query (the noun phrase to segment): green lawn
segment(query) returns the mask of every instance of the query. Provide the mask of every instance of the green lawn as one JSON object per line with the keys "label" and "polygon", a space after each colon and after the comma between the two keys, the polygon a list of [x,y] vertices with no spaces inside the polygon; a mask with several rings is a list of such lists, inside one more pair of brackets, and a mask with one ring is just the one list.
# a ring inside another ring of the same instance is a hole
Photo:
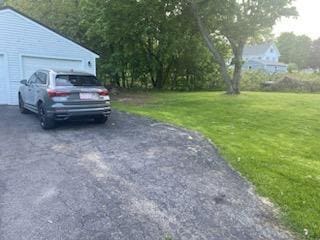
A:
{"label": "green lawn", "polygon": [[306,94],[254,93],[244,93],[240,96],[228,96],[221,93],[203,92],[199,93],[154,93],[147,96],[140,94],[134,94],[127,97],[125,101],[114,101],[114,108],[140,114],[195,130],[199,131],[214,142],[219,149],[223,157],[252,182],[256,187],[259,194],[269,198],[282,210],[282,220],[296,232],[304,234],[304,229],[308,230],[308,239],[320,239],[320,95]]}

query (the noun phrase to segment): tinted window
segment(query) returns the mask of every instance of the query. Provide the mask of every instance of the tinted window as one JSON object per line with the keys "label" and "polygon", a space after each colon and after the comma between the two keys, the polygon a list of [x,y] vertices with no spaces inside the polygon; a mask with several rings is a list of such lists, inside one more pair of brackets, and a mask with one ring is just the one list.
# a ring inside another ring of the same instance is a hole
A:
{"label": "tinted window", "polygon": [[56,86],[99,86],[101,85],[95,76],[69,75],[57,75],[56,80]]}
{"label": "tinted window", "polygon": [[36,80],[36,76],[37,75],[33,74],[28,81],[30,85],[31,84],[35,84]]}
{"label": "tinted window", "polygon": [[42,84],[43,85],[47,84],[47,74],[46,74],[42,72],[38,72],[37,75],[36,83],[38,84]]}

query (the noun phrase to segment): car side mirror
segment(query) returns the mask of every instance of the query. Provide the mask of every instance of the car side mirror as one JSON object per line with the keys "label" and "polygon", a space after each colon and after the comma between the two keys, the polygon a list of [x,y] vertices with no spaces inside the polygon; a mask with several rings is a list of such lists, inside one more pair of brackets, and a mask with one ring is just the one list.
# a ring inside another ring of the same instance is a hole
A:
{"label": "car side mirror", "polygon": [[22,85],[26,85],[27,87],[27,80],[23,79],[25,80],[21,80],[20,82]]}

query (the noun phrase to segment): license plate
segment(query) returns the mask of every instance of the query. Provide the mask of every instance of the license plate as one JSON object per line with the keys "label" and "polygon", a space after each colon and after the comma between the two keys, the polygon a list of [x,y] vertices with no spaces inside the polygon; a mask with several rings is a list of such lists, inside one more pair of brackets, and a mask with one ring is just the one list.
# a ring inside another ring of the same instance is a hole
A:
{"label": "license plate", "polygon": [[83,100],[94,100],[98,99],[98,95],[95,93],[80,93],[80,99]]}

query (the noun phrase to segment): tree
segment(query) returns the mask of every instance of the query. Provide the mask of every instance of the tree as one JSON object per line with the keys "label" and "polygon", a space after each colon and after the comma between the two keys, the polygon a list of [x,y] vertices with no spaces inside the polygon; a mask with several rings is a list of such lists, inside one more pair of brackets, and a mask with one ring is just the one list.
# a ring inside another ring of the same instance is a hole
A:
{"label": "tree", "polygon": [[[243,62],[242,57],[244,47],[248,40],[263,34],[272,28],[276,21],[282,17],[287,17],[296,15],[296,11],[292,4],[292,0],[227,0],[223,1],[219,0],[190,0],[193,13],[196,18],[199,29],[215,61],[219,64],[221,73],[225,82],[228,86],[227,93],[232,94],[240,94],[240,89],[241,71]],[[218,48],[213,40],[215,38],[220,38],[224,39],[230,44],[234,57],[232,61],[233,69],[233,76],[228,75],[228,67]]]}
{"label": "tree", "polygon": [[319,70],[320,68],[320,38],[314,41],[313,42],[311,48],[311,52],[309,62],[309,66],[316,70]]}
{"label": "tree", "polygon": [[[159,89],[167,88],[172,89],[191,89],[204,87],[212,79],[219,79],[216,69],[217,67],[208,56],[210,56],[208,50],[204,48],[196,27],[189,10],[189,5],[176,0],[166,0],[162,1],[154,0],[110,0],[106,2],[98,0],[82,0],[82,8],[85,13],[82,23],[88,30],[83,34],[91,43],[95,42],[95,46],[101,54],[104,67],[103,71],[108,73],[113,83],[122,87],[151,87]],[[223,42],[218,42],[224,58],[228,51]]]}
{"label": "tree", "polygon": [[298,69],[303,69],[309,67],[309,62],[311,51],[312,41],[308,36],[304,35],[298,36],[293,33],[283,33],[278,37],[277,41],[277,45],[281,54],[281,56],[280,61],[281,61],[288,64],[293,63],[295,63],[298,67]]}
{"label": "tree", "polygon": [[81,0],[27,0],[29,1],[21,0],[5,0],[5,4],[13,7],[19,10],[28,14],[28,15],[50,27],[80,42],[84,43],[83,34],[84,30],[79,24],[83,17],[83,13],[80,8],[80,4]]}
{"label": "tree", "polygon": [[[180,0],[110,0],[106,1],[96,0],[6,0],[6,4],[10,5],[56,30],[82,43],[98,52],[100,57],[97,63],[97,72],[100,79],[105,82],[110,82],[117,86],[125,88],[151,88],[181,90],[187,90],[217,88],[222,89],[220,72],[217,64],[213,62],[210,53],[203,43],[188,3]],[[215,39],[215,44],[224,59],[229,59],[229,47],[223,39]]]}

